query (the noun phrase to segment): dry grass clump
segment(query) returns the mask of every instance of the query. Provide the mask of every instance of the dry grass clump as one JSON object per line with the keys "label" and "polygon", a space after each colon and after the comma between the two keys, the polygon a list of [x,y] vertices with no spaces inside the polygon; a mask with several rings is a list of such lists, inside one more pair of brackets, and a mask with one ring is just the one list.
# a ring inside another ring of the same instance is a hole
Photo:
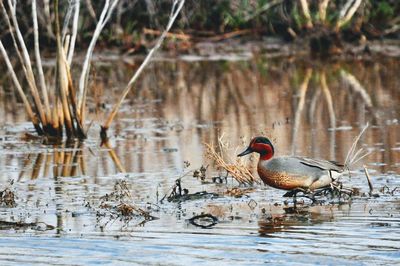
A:
{"label": "dry grass clump", "polygon": [[[242,159],[238,158],[234,160],[232,158],[228,159],[224,158],[223,154],[227,154],[228,152],[229,146],[223,142],[221,137],[218,142],[219,153],[216,149],[212,144],[205,143],[206,148],[206,157],[212,160],[215,164],[217,168],[222,169],[226,171],[240,184],[252,185],[256,183],[259,184],[260,182],[258,178],[254,176]],[[233,155],[236,156],[236,153]]]}
{"label": "dry grass clump", "polygon": [[2,191],[0,191],[0,206],[13,207],[16,205],[15,196],[14,192],[13,192],[8,188],[7,188]]}
{"label": "dry grass clump", "polygon": [[[119,220],[124,222],[127,224],[133,220],[137,221],[139,220],[141,224],[156,218],[150,214],[150,212],[144,210],[135,204],[134,203],[127,183],[124,179],[115,183],[113,192],[100,197],[100,201],[98,207],[93,209],[96,211],[96,214],[99,221],[103,219],[103,218],[107,219],[106,224],[111,221]],[[88,208],[92,205],[87,204]]]}

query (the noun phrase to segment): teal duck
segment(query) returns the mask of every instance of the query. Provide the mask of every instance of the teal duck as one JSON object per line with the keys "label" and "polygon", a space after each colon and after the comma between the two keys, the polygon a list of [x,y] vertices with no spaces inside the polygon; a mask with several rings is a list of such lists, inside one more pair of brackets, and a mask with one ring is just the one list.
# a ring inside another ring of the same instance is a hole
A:
{"label": "teal duck", "polygon": [[255,152],[260,154],[257,170],[258,174],[263,182],[265,184],[275,188],[286,190],[301,190],[312,191],[317,189],[329,187],[331,183],[343,173],[343,165],[331,161],[295,156],[285,156],[273,158],[274,154],[274,147],[268,138],[262,137],[254,137],[251,141],[247,149],[237,156],[243,156]]}

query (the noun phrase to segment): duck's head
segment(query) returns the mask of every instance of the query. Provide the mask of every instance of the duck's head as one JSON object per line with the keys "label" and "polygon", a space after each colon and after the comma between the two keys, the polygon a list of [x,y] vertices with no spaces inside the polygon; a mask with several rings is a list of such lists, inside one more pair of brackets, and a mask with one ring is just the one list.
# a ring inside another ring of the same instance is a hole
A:
{"label": "duck's head", "polygon": [[256,137],[251,140],[251,141],[247,149],[241,153],[236,156],[240,156],[239,157],[249,154],[253,152],[256,152],[260,154],[260,160],[268,160],[272,158],[274,154],[274,148],[272,144],[268,138],[264,137]]}

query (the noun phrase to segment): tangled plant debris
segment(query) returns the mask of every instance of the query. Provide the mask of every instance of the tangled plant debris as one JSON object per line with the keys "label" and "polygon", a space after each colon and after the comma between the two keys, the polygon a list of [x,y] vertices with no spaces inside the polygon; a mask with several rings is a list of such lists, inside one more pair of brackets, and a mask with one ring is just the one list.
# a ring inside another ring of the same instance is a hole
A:
{"label": "tangled plant debris", "polygon": [[182,188],[181,179],[183,177],[176,179],[175,183],[172,188],[171,188],[169,193],[165,194],[161,200],[160,199],[160,203],[163,203],[166,198],[168,202],[181,202],[191,200],[195,200],[209,198],[215,198],[219,196],[218,194],[214,193],[210,193],[206,191],[204,191],[193,193],[189,193],[189,190],[186,188]]}
{"label": "tangled plant debris", "polygon": [[343,200],[347,200],[351,199],[354,194],[353,189],[344,187],[341,182],[336,181],[331,183],[329,187],[319,189],[312,191],[301,189],[295,189],[288,192],[283,195],[285,197],[293,197],[296,204],[296,197],[300,197],[310,199],[314,203],[320,203],[318,204],[325,203],[327,200],[332,199]]}
{"label": "tangled plant debris", "polygon": [[15,195],[15,193],[8,188],[4,189],[5,190],[0,191],[0,206],[4,206],[9,207],[11,208],[16,206]]}
{"label": "tangled plant debris", "polygon": [[31,229],[36,231],[40,231],[53,230],[56,228],[52,225],[47,224],[43,222],[30,222],[32,223],[18,222],[0,221],[0,230],[8,230],[12,229],[17,230],[21,229],[22,230],[27,229]]}
{"label": "tangled plant debris", "polygon": [[85,206],[96,211],[97,221],[100,223],[103,219],[107,220],[104,226],[108,224],[108,222],[112,221],[119,220],[125,223],[126,225],[132,221],[138,221],[139,225],[158,218],[150,214],[150,212],[145,210],[134,204],[128,185],[128,183],[124,180],[120,180],[115,182],[114,188],[112,193],[106,194],[99,199],[100,201],[98,206],[94,207],[88,201]]}

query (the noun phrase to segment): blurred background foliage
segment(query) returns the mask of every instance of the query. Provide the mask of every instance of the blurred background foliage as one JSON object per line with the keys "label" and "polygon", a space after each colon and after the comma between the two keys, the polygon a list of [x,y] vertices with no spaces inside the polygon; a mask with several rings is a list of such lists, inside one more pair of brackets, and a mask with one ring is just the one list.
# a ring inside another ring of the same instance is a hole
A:
{"label": "blurred background foliage", "polygon": [[[205,1],[187,0],[182,12],[173,28],[172,33],[184,33],[193,40],[202,40],[225,33],[243,30],[248,30],[245,35],[255,39],[267,36],[273,36],[291,40],[296,36],[307,34],[310,30],[305,27],[305,21],[300,10],[300,1],[290,0],[209,0]],[[145,28],[162,32],[167,22],[172,1],[168,0],[153,1],[149,0],[120,0],[111,20],[100,37],[99,46],[104,48],[117,47],[128,49],[142,45],[146,46],[147,41],[154,39],[157,33],[146,33]],[[367,39],[386,38],[400,39],[400,0],[364,0],[350,22],[341,29],[341,33],[363,34]],[[80,19],[79,24],[78,49],[87,47],[89,43],[105,1],[81,0]],[[54,40],[54,17],[52,1],[46,0],[39,0],[38,16],[41,33],[41,47],[51,51],[55,49]],[[30,1],[18,1],[18,15],[20,26],[25,35],[28,45],[32,45],[32,26]],[[347,0],[330,0],[328,6],[325,22],[314,25],[314,28],[330,28],[338,17],[340,9],[346,4]],[[4,44],[11,41],[3,15],[0,21],[0,36]],[[308,2],[312,19],[318,21],[318,5],[320,1],[314,0]],[[65,14],[68,7],[68,1],[61,1],[61,14]],[[45,2],[50,3],[46,11]]]}

